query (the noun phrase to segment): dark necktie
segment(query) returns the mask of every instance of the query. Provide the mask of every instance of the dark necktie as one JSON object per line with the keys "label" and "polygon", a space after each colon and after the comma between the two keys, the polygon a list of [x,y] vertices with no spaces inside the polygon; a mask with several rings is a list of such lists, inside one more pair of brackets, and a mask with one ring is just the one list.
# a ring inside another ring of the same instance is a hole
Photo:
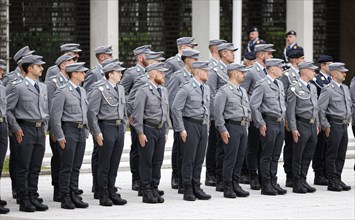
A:
{"label": "dark necktie", "polygon": [[332,79],[329,75],[327,78],[328,79],[328,83],[330,83]]}
{"label": "dark necktie", "polygon": [[117,84],[114,88],[116,91],[117,92],[118,92],[118,88]]}
{"label": "dark necktie", "polygon": [[344,92],[343,87],[341,84],[340,86],[339,86],[342,91]]}
{"label": "dark necktie", "polygon": [[265,74],[265,76],[268,74],[266,68],[264,68],[263,71]]}
{"label": "dark necktie", "polygon": [[38,93],[40,93],[39,87],[37,83],[35,83],[34,86]]}
{"label": "dark necktie", "polygon": [[240,96],[243,96],[243,94],[240,88],[241,87],[237,87],[237,91],[239,92]]}
{"label": "dark necktie", "polygon": [[204,87],[201,83],[200,87],[202,92],[202,106],[204,103]]}
{"label": "dark necktie", "polygon": [[274,83],[278,88],[278,84],[276,78],[274,81]]}
{"label": "dark necktie", "polygon": [[307,87],[310,92],[311,91],[310,84],[308,82]]}
{"label": "dark necktie", "polygon": [[162,92],[160,87],[158,87],[157,90],[161,98],[162,95]]}
{"label": "dark necktie", "polygon": [[76,89],[80,96],[81,96],[81,93],[79,85],[77,88],[76,86]]}

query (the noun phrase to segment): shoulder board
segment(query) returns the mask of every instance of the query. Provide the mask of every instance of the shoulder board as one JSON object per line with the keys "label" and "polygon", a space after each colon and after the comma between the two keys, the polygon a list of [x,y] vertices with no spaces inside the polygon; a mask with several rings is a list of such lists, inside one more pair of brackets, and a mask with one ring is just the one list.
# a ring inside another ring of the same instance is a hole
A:
{"label": "shoulder board", "polygon": [[185,81],[184,83],[180,84],[180,88],[184,87],[190,83],[189,81]]}
{"label": "shoulder board", "polygon": [[20,83],[21,82],[23,81],[17,78],[15,79],[11,82],[13,85],[16,85]]}
{"label": "shoulder board", "polygon": [[174,59],[176,57],[174,56],[173,56],[169,58],[164,62],[168,62]]}
{"label": "shoulder board", "polygon": [[104,85],[104,81],[103,83],[102,80],[100,80],[95,82],[94,81],[93,86],[99,86]]}
{"label": "shoulder board", "polygon": [[219,88],[223,89],[221,88],[225,88],[229,85],[227,84],[224,85]]}
{"label": "shoulder board", "polygon": [[49,79],[53,79],[57,78],[57,75],[52,75],[54,76],[49,77]]}
{"label": "shoulder board", "polygon": [[66,84],[63,85],[58,88],[62,89],[66,87],[68,85]]}

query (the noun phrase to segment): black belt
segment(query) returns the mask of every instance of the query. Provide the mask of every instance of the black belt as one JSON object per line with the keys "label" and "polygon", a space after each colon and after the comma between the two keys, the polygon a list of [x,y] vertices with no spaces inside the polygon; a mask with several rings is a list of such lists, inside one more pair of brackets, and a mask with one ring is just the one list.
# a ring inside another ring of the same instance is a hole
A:
{"label": "black belt", "polygon": [[188,117],[183,117],[184,120],[194,123],[203,125],[201,124],[205,124],[205,120],[201,119],[196,119]]}
{"label": "black belt", "polygon": [[296,120],[307,123],[312,124],[316,123],[315,122],[315,119],[314,118],[308,119],[297,116],[296,115]]}
{"label": "black belt", "polygon": [[349,121],[346,119],[341,119],[329,117],[327,117],[329,121],[341,124],[349,124]]}
{"label": "black belt", "polygon": [[147,125],[154,128],[162,128],[164,125],[164,123],[160,123],[154,122],[147,120],[143,120],[143,124]]}
{"label": "black belt", "polygon": [[5,121],[6,120],[2,117],[0,117],[0,123],[4,123]]}
{"label": "black belt", "polygon": [[263,118],[269,120],[280,123],[284,121],[284,118],[282,117],[278,117],[267,115],[263,115]]}
{"label": "black belt", "polygon": [[43,126],[43,121],[30,121],[19,119],[16,121],[20,124],[33,127],[40,128]]}
{"label": "black belt", "polygon": [[226,124],[238,125],[242,125],[243,126],[248,125],[248,121],[246,120],[237,121],[228,119],[226,120],[225,121]]}
{"label": "black belt", "polygon": [[85,128],[83,127],[86,125],[81,122],[63,122],[62,121],[63,125],[75,128]]}
{"label": "black belt", "polygon": [[117,125],[118,126],[122,124],[122,120],[118,119],[115,119],[111,120],[99,120],[99,123],[104,123],[113,125]]}

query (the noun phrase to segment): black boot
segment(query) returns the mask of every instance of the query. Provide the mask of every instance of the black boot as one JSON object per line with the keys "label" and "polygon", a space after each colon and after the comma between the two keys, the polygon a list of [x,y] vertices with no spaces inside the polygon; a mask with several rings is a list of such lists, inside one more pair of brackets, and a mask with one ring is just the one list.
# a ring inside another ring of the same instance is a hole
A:
{"label": "black boot", "polygon": [[214,174],[206,171],[205,185],[208,186],[216,186],[216,179]]}
{"label": "black boot", "polygon": [[19,205],[19,210],[25,212],[34,212],[36,211],[36,207],[32,204],[27,193],[21,193],[17,194],[19,201],[20,207]]}
{"label": "black boot", "polygon": [[239,183],[244,184],[250,184],[250,176],[248,174],[245,174],[241,175],[239,179]]}
{"label": "black boot", "polygon": [[263,177],[262,182],[261,194],[266,195],[277,195],[278,193],[275,188],[271,185],[271,182],[269,178],[264,178]]}
{"label": "black boot", "polygon": [[237,197],[236,193],[235,193],[233,188],[232,183],[231,181],[225,181],[224,184],[224,197],[227,198],[235,198]]}
{"label": "black boot", "polygon": [[132,190],[134,191],[138,191],[139,189],[140,181],[138,180],[132,179]]}
{"label": "black boot", "polygon": [[205,193],[200,187],[200,183],[194,183],[193,186],[193,192],[194,196],[200,200],[207,200],[211,199],[211,196]]}
{"label": "black boot", "polygon": [[100,199],[100,188],[98,186],[94,186],[96,187],[93,187],[94,191],[94,199]]}
{"label": "black boot", "polygon": [[255,172],[251,172],[250,175],[250,188],[253,190],[260,190],[261,187],[259,181],[259,177],[257,173]]}
{"label": "black boot", "polygon": [[12,195],[13,199],[17,199],[17,190],[16,185],[13,181],[12,184]]}
{"label": "black boot", "polygon": [[337,176],[333,174],[330,174],[328,177],[328,185],[327,190],[332,191],[338,191],[338,192],[342,191],[342,187],[337,180]]}
{"label": "black boot", "polygon": [[178,190],[178,194],[184,194],[184,184],[183,184],[179,182]]}
{"label": "black boot", "polygon": [[171,181],[171,185],[172,189],[178,189],[178,185],[179,181],[177,174],[172,173]]}
{"label": "black boot", "polygon": [[38,194],[36,193],[30,193],[29,197],[30,201],[31,202],[34,207],[35,205],[36,211],[44,211],[48,210],[48,206],[41,203],[38,199]]}
{"label": "black boot", "polygon": [[242,189],[243,188],[239,185],[239,181],[235,180],[234,182],[233,180],[233,187],[235,194],[236,192],[237,197],[246,197],[250,195],[250,193]]}
{"label": "black boot", "polygon": [[157,199],[157,203],[162,203],[164,202],[164,198],[161,197],[161,193],[158,192],[162,190],[160,190],[159,191],[158,186],[155,186],[155,185],[151,187],[153,192],[154,197]]}
{"label": "black boot", "polygon": [[102,206],[112,206],[113,204],[112,200],[110,199],[108,190],[106,189],[100,189],[100,199],[99,204]]}
{"label": "black boot", "polygon": [[327,186],[328,184],[328,180],[324,174],[323,172],[316,172],[315,174],[314,181],[314,185],[320,185]]}
{"label": "black boot", "polygon": [[341,186],[343,191],[347,191],[351,190],[351,186],[346,185],[341,179],[341,176],[339,175],[336,176],[336,181],[339,183],[337,184]]}
{"label": "black boot", "polygon": [[307,193],[307,189],[305,188],[303,184],[300,176],[295,176],[293,179],[293,193],[300,193],[302,194]]}
{"label": "black boot", "polygon": [[0,206],[6,206],[7,204],[8,203],[4,200],[1,200],[1,197],[0,199]]}
{"label": "black boot", "polygon": [[225,191],[224,190],[224,185],[223,180],[219,179],[217,179],[216,182],[216,191],[221,192]]}
{"label": "black boot", "polygon": [[196,198],[193,192],[192,185],[192,184],[188,182],[184,184],[184,193],[183,200],[190,201],[195,201],[196,199]]}
{"label": "black boot", "polygon": [[75,206],[70,197],[69,193],[67,193],[61,192],[61,208],[66,209],[75,209]]}
{"label": "black boot", "polygon": [[58,187],[54,187],[53,196],[53,201],[57,202],[61,202],[61,196],[59,190],[59,188]]}
{"label": "black boot", "polygon": [[3,207],[7,205],[7,202],[3,200],[0,199],[0,214],[5,214],[9,212],[11,210],[7,209],[9,208]]}
{"label": "black boot", "polygon": [[304,187],[306,188],[308,193],[312,193],[316,191],[316,188],[312,187],[307,183],[306,178],[307,177],[301,177],[301,180]]}
{"label": "black boot", "polygon": [[70,194],[71,199],[76,208],[86,208],[90,205],[89,204],[82,201],[74,191],[71,191]]}
{"label": "black boot", "polygon": [[273,177],[272,179],[271,177],[271,183],[274,188],[278,193],[279,195],[283,195],[287,193],[287,190],[280,187],[280,186],[277,182],[277,177]]}
{"label": "black boot", "polygon": [[115,187],[111,187],[113,188],[109,188],[109,194],[110,198],[112,201],[114,205],[125,205],[127,202],[127,200],[121,198],[121,196],[117,191]]}
{"label": "black boot", "polygon": [[292,189],[293,185],[293,175],[287,174],[286,177],[285,186],[287,187],[291,187]]}
{"label": "black boot", "polygon": [[142,199],[143,203],[156,203],[158,202],[157,198],[155,198],[152,190],[150,186],[148,185],[147,185],[143,187],[143,197]]}

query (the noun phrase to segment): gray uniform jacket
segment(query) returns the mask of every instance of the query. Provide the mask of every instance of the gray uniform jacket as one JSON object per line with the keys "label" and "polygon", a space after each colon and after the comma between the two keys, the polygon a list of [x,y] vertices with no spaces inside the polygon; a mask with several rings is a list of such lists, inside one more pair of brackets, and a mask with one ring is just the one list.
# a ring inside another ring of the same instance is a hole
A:
{"label": "gray uniform jacket", "polygon": [[252,67],[246,74],[245,80],[241,84],[242,87],[245,88],[248,94],[249,98],[250,98],[253,93],[253,92],[255,89],[256,83],[265,77],[266,75],[263,71],[263,69],[259,66],[257,62],[255,62]]}
{"label": "gray uniform jacket", "polygon": [[[174,100],[180,85],[190,80],[192,77],[191,73],[186,70],[186,68],[182,68],[182,69],[178,71],[173,74],[167,87],[169,92],[169,103],[172,104]],[[170,107],[171,109],[171,104]]]}
{"label": "gray uniform jacket", "polygon": [[124,73],[121,81],[120,82],[120,86],[121,84],[124,88],[126,96],[127,95],[129,94],[133,86],[135,81],[138,76],[145,73],[145,68],[137,64],[135,67],[128,68]]}
{"label": "gray uniform jacket", "polygon": [[289,129],[292,131],[297,129],[296,116],[306,119],[313,120],[319,128],[318,106],[317,97],[317,91],[316,86],[310,83],[311,92],[301,81],[291,86],[287,93],[287,101],[288,103],[286,113]]}
{"label": "gray uniform jacket", "polygon": [[209,61],[209,67],[212,68],[216,67],[218,65],[219,61],[218,61],[212,57],[211,57]]}
{"label": "gray uniform jacket", "polygon": [[2,81],[4,86],[7,87],[8,84],[18,79],[23,79],[20,68],[18,67],[16,67],[16,69],[7,74],[3,76]]}
{"label": "gray uniform jacket", "polygon": [[121,120],[121,123],[126,126],[128,121],[126,107],[126,102],[125,98],[124,89],[122,85],[117,85],[118,89],[118,93],[107,80],[103,80],[93,88],[89,97],[88,112],[87,114],[88,116],[89,127],[93,135],[96,135],[102,132],[101,131],[99,125],[99,120]]}
{"label": "gray uniform jacket", "polygon": [[88,92],[92,89],[92,84],[100,80],[104,77],[104,74],[102,66],[99,64],[96,65],[96,66],[87,72],[83,86],[87,93]]}
{"label": "gray uniform jacket", "polygon": [[149,83],[138,89],[136,98],[134,102],[134,108],[132,113],[133,119],[133,126],[138,134],[144,134],[143,129],[144,121],[146,120],[155,124],[165,125],[166,134],[168,134],[169,107],[168,98],[168,93],[166,87],[161,87],[161,97],[157,89],[149,80]]}
{"label": "gray uniform jacket", "polygon": [[1,117],[3,121],[7,122],[6,112],[7,104],[6,91],[4,86],[3,85],[2,81],[0,79],[0,119]]}
{"label": "gray uniform jacket", "polygon": [[45,83],[47,85],[48,95],[48,103],[49,109],[50,109],[54,95],[55,91],[60,87],[67,83],[68,82],[68,78],[67,80],[60,72],[55,75],[49,78],[48,79]]}
{"label": "gray uniform jacket", "polygon": [[330,117],[343,120],[348,120],[350,123],[351,115],[351,98],[348,86],[342,84],[343,91],[333,80],[331,83],[327,85],[323,88],[318,101],[320,121],[322,128],[330,128],[330,124],[327,117]]}
{"label": "gray uniform jacket", "polygon": [[47,130],[49,117],[48,104],[48,99],[47,88],[45,84],[37,81],[39,87],[40,93],[38,93],[34,86],[25,78],[24,80],[20,81],[14,81],[10,91],[9,92],[7,98],[7,114],[9,125],[11,131],[15,132],[21,129],[17,121],[19,119],[30,121],[43,121],[45,130]]}
{"label": "gray uniform jacket", "polygon": [[52,77],[58,74],[60,71],[59,67],[56,65],[52,65],[54,66],[49,67],[47,70],[45,77],[45,82],[49,80]]}
{"label": "gray uniform jacket", "polygon": [[214,101],[216,94],[219,88],[225,85],[229,80],[229,78],[227,74],[227,69],[226,65],[221,62],[223,61],[220,61],[217,66],[209,70],[208,79],[206,83],[209,86],[211,94],[211,103],[210,110],[211,118],[214,119],[214,108],[213,110]]}
{"label": "gray uniform jacket", "polygon": [[50,122],[52,131],[58,140],[65,138],[64,133],[62,129],[62,122],[80,122],[87,126],[87,106],[88,102],[86,94],[85,89],[80,87],[81,95],[78,92],[69,82],[64,85],[56,90],[53,100],[50,112],[51,112]]}
{"label": "gray uniform jacket", "polygon": [[175,72],[182,69],[184,67],[184,63],[178,53],[173,57],[171,57],[165,61],[164,67],[168,69],[165,73],[165,85],[168,85],[173,74]]}
{"label": "gray uniform jacket", "polygon": [[[296,72],[294,68],[292,67],[287,70],[286,70],[280,80],[281,80],[284,86],[284,91],[287,93],[290,86],[295,85],[298,81],[300,77],[299,72]],[[287,95],[286,97],[286,103],[287,101]]]}
{"label": "gray uniform jacket", "polygon": [[264,126],[265,124],[263,117],[264,114],[270,116],[277,117],[281,117],[285,118],[286,113],[285,98],[285,94],[283,85],[281,81],[277,79],[276,80],[278,84],[277,86],[269,77],[265,77],[264,79],[260,80],[257,84],[253,93],[250,99],[250,105],[252,113],[252,117],[256,127]]}
{"label": "gray uniform jacket", "polygon": [[136,79],[132,88],[127,98],[127,110],[128,116],[131,116],[133,111],[134,103],[136,96],[136,94],[139,88],[149,83],[149,77],[146,73],[142,73],[144,74],[139,75]]}
{"label": "gray uniform jacket", "polygon": [[195,119],[209,121],[209,117],[210,111],[209,109],[210,105],[210,90],[208,85],[204,84],[203,85],[204,90],[204,94],[202,98],[202,92],[200,86],[196,82],[194,77],[187,82],[181,85],[178,91],[171,108],[172,118],[174,122],[174,131],[179,132],[185,130],[183,121],[183,117],[187,117]]}
{"label": "gray uniform jacket", "polygon": [[217,93],[215,98],[214,105],[215,125],[219,131],[219,132],[223,132],[227,131],[225,124],[225,120],[229,120],[238,121],[244,120],[248,121],[251,115],[251,113],[248,96],[246,90],[240,86],[240,91],[237,90],[236,86],[229,82],[229,83],[219,89]]}
{"label": "gray uniform jacket", "polygon": [[355,77],[351,80],[350,87],[350,92],[352,103],[352,124],[354,127],[355,123]]}

